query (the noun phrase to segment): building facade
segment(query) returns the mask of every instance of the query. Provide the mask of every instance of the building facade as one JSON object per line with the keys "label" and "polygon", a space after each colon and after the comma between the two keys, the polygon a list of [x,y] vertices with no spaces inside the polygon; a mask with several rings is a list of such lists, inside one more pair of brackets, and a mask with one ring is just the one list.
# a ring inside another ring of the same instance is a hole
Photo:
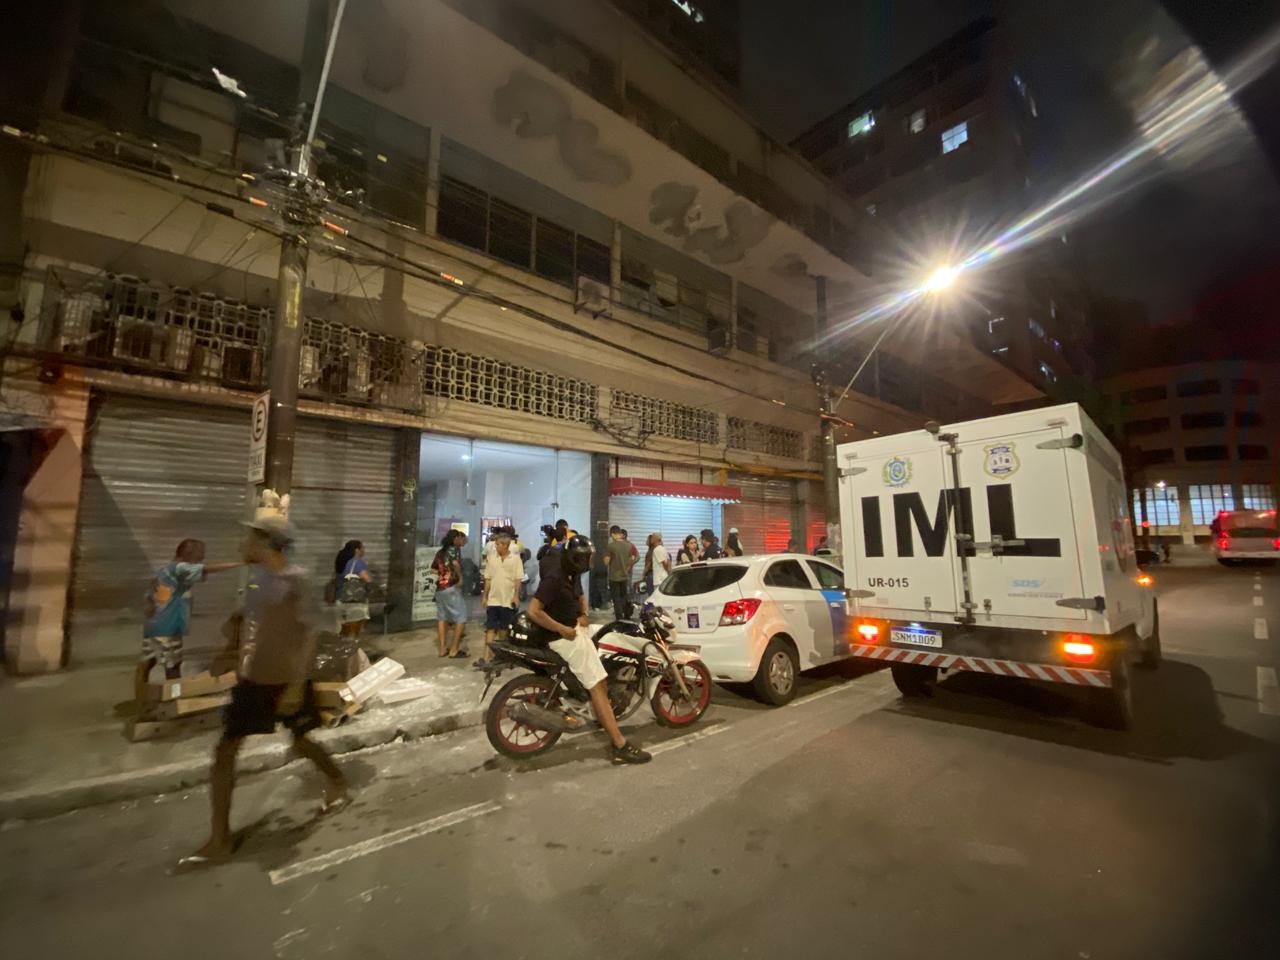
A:
{"label": "building facade", "polygon": [[1133,517],[1154,537],[1190,542],[1209,540],[1211,520],[1221,511],[1275,509],[1280,485],[1280,366],[1240,361],[1222,361],[1155,368],[1115,377],[1102,383],[1107,409],[1116,411],[1114,430],[1124,453],[1133,494]]}
{"label": "building facade", "polygon": [[[1038,129],[1042,108],[996,21],[988,18],[972,23],[797,138],[792,145],[856,199],[867,214],[884,223],[928,260],[939,263],[959,263],[1033,208],[1039,197]],[[966,299],[979,305],[966,314],[976,345],[1047,390],[1068,376],[1088,372],[1084,292],[1075,275],[1065,232],[982,269],[966,287]]]}
{"label": "building facade", "polygon": [[[467,528],[474,563],[489,527],[511,524],[536,548],[541,526],[563,517],[592,536],[623,517],[636,541],[738,525],[749,550],[779,549],[822,528],[818,396],[812,377],[818,287],[844,298],[866,288],[875,224],[799,156],[776,144],[627,13],[604,3],[394,1],[348,5],[313,149],[329,199],[309,238],[291,517],[300,532],[296,555],[320,584],[343,541],[358,538],[387,592],[391,628],[432,619],[430,559],[446,529]],[[171,3],[65,4],[41,20],[51,45],[40,115],[10,137],[5,198],[21,210],[4,241],[23,252],[3,384],[6,470],[5,554],[11,567],[3,649],[10,669],[30,671],[134,653],[141,586],[184,536],[206,539],[211,559],[229,558],[258,490],[247,478],[252,403],[267,383],[281,233],[299,228],[287,218],[277,178],[303,86],[304,51],[325,39],[327,6]],[[909,344],[886,349],[841,413],[854,437],[912,428],[927,418],[1034,395],[1034,388],[960,340],[928,378]],[[210,643],[238,588],[233,577],[209,579],[197,601],[193,646]]]}

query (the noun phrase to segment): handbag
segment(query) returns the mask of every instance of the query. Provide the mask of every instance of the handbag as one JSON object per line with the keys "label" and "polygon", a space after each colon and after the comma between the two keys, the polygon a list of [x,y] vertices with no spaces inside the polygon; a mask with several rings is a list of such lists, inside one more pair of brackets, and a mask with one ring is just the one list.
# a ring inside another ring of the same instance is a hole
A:
{"label": "handbag", "polygon": [[350,572],[354,566],[354,558],[349,564],[341,582],[337,589],[337,600],[341,603],[358,604],[367,602],[369,595],[369,584],[362,578]]}

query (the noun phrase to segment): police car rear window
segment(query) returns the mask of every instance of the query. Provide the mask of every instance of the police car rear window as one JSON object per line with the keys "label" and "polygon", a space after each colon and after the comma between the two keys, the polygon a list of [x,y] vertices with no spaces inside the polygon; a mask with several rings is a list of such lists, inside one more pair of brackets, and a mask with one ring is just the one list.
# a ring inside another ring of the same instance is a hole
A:
{"label": "police car rear window", "polygon": [[747,567],[739,565],[716,565],[703,567],[695,566],[677,569],[662,583],[660,590],[664,595],[679,597],[700,595],[716,591],[740,581],[745,575]]}

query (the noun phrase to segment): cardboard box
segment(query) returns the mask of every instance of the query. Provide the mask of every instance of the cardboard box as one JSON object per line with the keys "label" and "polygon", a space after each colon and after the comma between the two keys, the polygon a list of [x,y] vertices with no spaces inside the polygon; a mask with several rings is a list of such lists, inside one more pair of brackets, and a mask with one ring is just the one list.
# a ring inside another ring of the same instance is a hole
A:
{"label": "cardboard box", "polygon": [[314,682],[312,686],[317,706],[324,709],[342,709],[356,700],[347,683],[343,682]]}
{"label": "cardboard box", "polygon": [[348,681],[347,685],[356,702],[363,703],[371,699],[387,686],[405,674],[404,665],[388,657],[381,660]]}
{"label": "cardboard box", "polygon": [[151,683],[147,685],[146,698],[152,702],[162,702],[194,697],[200,697],[220,693],[229,689],[236,684],[236,675],[233,671],[218,676],[214,676],[206,672],[196,675],[175,680],[167,680],[162,683]]}
{"label": "cardboard box", "polygon": [[143,715],[146,719],[167,720],[218,710],[230,702],[230,692],[224,692],[205,696],[187,697],[150,704]]}
{"label": "cardboard box", "polygon": [[377,694],[377,699],[382,703],[391,704],[428,696],[432,691],[433,687],[431,683],[420,678],[404,677],[384,686]]}

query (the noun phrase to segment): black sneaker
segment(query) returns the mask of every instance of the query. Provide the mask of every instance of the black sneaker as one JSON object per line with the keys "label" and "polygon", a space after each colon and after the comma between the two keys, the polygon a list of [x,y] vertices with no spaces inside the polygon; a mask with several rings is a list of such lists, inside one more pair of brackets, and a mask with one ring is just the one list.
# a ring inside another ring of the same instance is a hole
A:
{"label": "black sneaker", "polygon": [[627,764],[641,764],[649,762],[652,758],[649,753],[628,742],[620,747],[610,745],[611,762],[616,765]]}

